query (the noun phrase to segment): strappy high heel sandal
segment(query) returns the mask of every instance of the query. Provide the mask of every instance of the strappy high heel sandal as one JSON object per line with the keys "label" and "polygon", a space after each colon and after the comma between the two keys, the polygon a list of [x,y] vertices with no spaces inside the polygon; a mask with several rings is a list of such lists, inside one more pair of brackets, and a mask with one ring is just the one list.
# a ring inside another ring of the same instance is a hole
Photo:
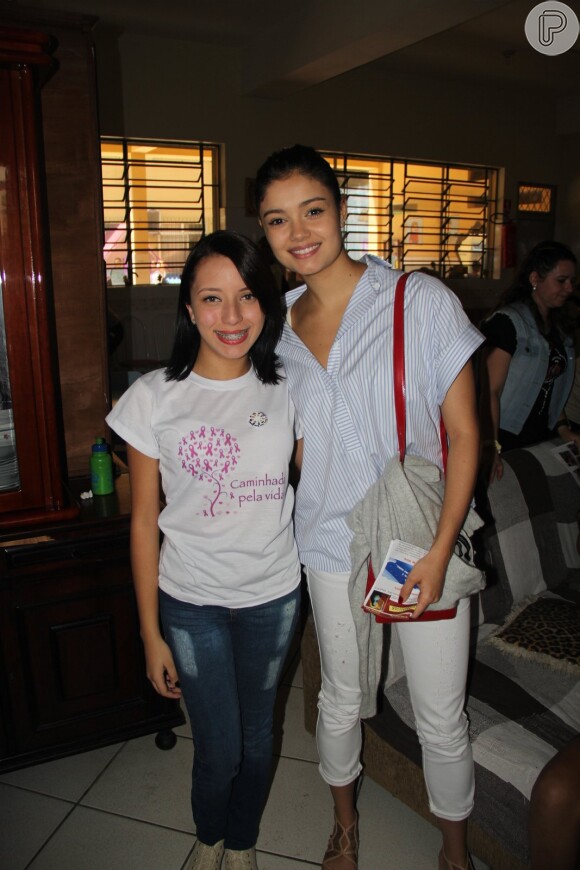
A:
{"label": "strappy high heel sandal", "polygon": [[468,851],[466,858],[466,863],[462,865],[459,865],[450,861],[445,854],[444,848],[442,847],[439,854],[439,870],[476,870]]}
{"label": "strappy high heel sandal", "polygon": [[320,870],[353,870],[357,870],[358,864],[359,835],[358,830],[358,814],[356,820],[347,827],[342,826],[336,817],[333,831],[330,837],[325,855]]}

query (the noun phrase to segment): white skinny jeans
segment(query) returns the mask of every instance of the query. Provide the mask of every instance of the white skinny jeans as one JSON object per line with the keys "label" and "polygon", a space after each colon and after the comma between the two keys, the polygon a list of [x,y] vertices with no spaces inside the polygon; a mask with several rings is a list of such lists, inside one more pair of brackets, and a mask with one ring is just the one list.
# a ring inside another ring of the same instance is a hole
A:
{"label": "white skinny jeans", "polygon": [[[473,807],[474,789],[474,768],[466,714],[464,710],[470,624],[469,599],[461,600],[455,619],[420,623],[393,624],[392,628],[398,635],[403,655],[418,737],[422,748],[424,774],[431,813],[446,820],[459,821],[468,817]],[[362,697],[359,678],[359,658],[355,629],[347,592],[348,574],[329,573],[307,569],[306,573],[320,650],[322,681],[318,704],[317,740],[322,778],[331,786],[346,785],[355,780],[360,772],[361,734],[359,714]]]}

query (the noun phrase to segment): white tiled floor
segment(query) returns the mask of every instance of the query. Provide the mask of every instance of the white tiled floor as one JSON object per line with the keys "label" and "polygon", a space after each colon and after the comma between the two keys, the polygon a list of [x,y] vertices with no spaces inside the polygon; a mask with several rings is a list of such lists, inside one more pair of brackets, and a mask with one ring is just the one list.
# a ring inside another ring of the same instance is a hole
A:
{"label": "white tiled floor", "polygon": [[[188,726],[177,729],[178,744],[166,753],[156,748],[153,735],[17,771],[0,776],[0,867],[4,870],[184,870],[195,839],[189,807],[189,785],[192,745]],[[298,652],[290,662],[279,693],[274,780],[261,825],[258,852],[259,870],[302,870],[319,867],[332,822],[330,795],[318,773],[315,741],[304,729],[302,705],[302,673]],[[435,870],[440,839],[435,829],[367,778],[363,783],[359,800],[361,837],[360,870],[380,870],[387,867],[414,870]]]}

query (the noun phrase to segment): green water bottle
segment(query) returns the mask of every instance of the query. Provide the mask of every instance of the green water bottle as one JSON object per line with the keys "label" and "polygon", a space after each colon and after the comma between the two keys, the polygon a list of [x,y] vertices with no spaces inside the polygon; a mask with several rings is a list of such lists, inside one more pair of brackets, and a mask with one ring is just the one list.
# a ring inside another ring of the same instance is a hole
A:
{"label": "green water bottle", "polygon": [[90,460],[91,482],[91,487],[93,495],[107,495],[114,492],[113,468],[112,458],[104,438],[98,437],[92,447],[92,451]]}

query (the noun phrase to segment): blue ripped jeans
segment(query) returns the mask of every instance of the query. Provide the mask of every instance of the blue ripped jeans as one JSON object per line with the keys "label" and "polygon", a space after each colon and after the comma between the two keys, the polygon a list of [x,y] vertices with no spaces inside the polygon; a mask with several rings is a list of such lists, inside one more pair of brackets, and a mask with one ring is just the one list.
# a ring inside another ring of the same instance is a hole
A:
{"label": "blue ripped jeans", "polygon": [[172,651],[191,725],[194,747],[191,802],[197,837],[202,842],[210,846],[224,838],[226,849],[245,850],[255,846],[271,777],[273,710],[278,684],[299,614],[300,587],[286,596],[258,606],[235,609],[217,606],[200,606],[181,602],[160,591],[160,612],[166,639]]}

